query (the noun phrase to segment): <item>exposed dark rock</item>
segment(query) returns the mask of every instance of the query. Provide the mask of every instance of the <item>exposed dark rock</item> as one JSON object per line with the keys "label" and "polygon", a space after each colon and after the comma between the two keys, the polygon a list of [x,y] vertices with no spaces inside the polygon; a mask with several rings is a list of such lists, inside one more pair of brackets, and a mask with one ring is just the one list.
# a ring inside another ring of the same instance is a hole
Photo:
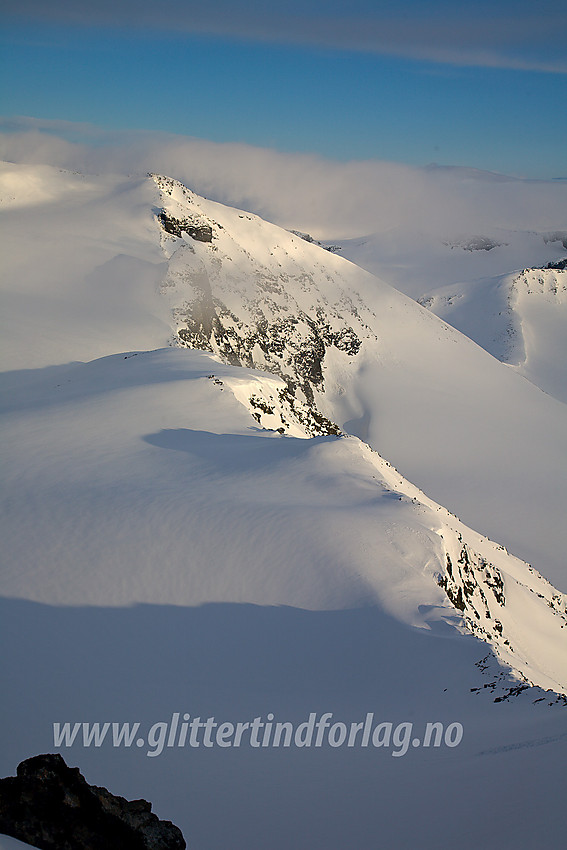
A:
{"label": "exposed dark rock", "polygon": [[279,400],[290,412],[295,420],[306,427],[310,434],[314,435],[333,435],[340,436],[342,433],[340,428],[334,423],[322,415],[314,405],[308,403],[304,405],[299,404],[296,397],[296,392],[297,388],[291,380],[286,381],[287,386],[279,391]]}
{"label": "exposed dark rock", "polygon": [[550,262],[543,268],[548,269],[559,270],[563,270],[567,269],[567,258],[565,258],[554,262]]}
{"label": "exposed dark rock", "polygon": [[250,396],[250,402],[251,406],[258,409],[267,414],[274,414],[275,408],[271,406],[264,401],[255,397],[256,396]]}
{"label": "exposed dark rock", "polygon": [[331,253],[336,253],[341,251],[342,247],[338,245],[331,244],[325,245],[319,241],[314,239],[310,234],[303,232],[295,230],[290,230],[289,232],[307,242],[318,246]]}
{"label": "exposed dark rock", "polygon": [[544,241],[546,244],[548,243],[557,241],[561,243],[566,250],[567,248],[567,231],[557,231],[544,234]]}
{"label": "exposed dark rock", "polygon": [[184,850],[187,846],[180,830],[169,821],[161,821],[151,810],[151,804],[144,800],[130,801],[110,793],[106,788],[88,785],[78,768],[69,768],[60,754],[37,755],[24,761],[17,767],[17,776],[0,779],[0,832],[29,843],[41,850]]}
{"label": "exposed dark rock", "polygon": [[190,219],[177,219],[164,211],[159,214],[158,218],[164,230],[168,233],[177,237],[181,237],[183,232],[185,232],[196,241],[207,242],[212,242],[212,227],[208,224],[204,223],[200,223]]}
{"label": "exposed dark rock", "polygon": [[509,688],[507,692],[502,696],[495,697],[494,702],[501,702],[509,700],[511,696],[512,697],[517,696],[524,691],[531,687],[529,684],[521,684]]}
{"label": "exposed dark rock", "polygon": [[[177,311],[177,319],[187,325],[178,330],[179,341],[187,347],[214,351],[228,364],[263,369],[278,375],[286,380],[289,389],[293,386],[301,390],[308,404],[314,405],[314,389],[323,390],[323,363],[328,347],[333,346],[350,356],[356,356],[363,343],[353,329],[345,324],[337,330],[333,330],[322,310],[318,310],[315,316],[309,315],[300,309],[296,315],[281,315],[269,321],[258,306],[255,324],[246,324],[229,310],[219,299],[211,297],[210,291],[203,291],[202,295]],[[260,362],[254,361],[253,350],[257,344],[265,358]]]}
{"label": "exposed dark rock", "polygon": [[[505,607],[504,583],[499,570],[479,555],[474,555],[462,541],[462,536],[457,535],[462,547],[454,565],[448,553],[446,553],[446,575],[440,577],[438,583],[445,591],[452,604],[460,610],[467,613],[466,619],[473,632],[478,633],[479,629],[470,617],[472,616],[479,620],[482,614],[488,620],[493,619],[494,610],[494,604],[490,603],[485,592],[486,587],[491,590],[496,604],[501,607]],[[501,627],[495,626],[496,631],[501,635]],[[495,623],[500,623],[496,618]]]}
{"label": "exposed dark rock", "polygon": [[442,243],[452,249],[457,248],[461,248],[468,251],[478,251],[480,250],[489,251],[495,248],[505,246],[507,243],[498,242],[488,237],[480,235],[476,235],[469,238],[464,238],[460,240],[452,241],[447,241]]}

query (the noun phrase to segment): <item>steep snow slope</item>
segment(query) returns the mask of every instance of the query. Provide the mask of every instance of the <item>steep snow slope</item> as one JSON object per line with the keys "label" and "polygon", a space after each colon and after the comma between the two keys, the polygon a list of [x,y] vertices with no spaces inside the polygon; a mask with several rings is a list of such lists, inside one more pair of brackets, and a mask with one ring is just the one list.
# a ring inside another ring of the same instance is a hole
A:
{"label": "steep snow slope", "polygon": [[567,587],[564,553],[567,544],[562,518],[567,500],[567,409],[548,398],[408,298],[353,265],[259,219],[199,198],[176,182],[156,176],[161,203],[173,222],[188,220],[211,228],[211,243],[164,233],[163,241],[170,268],[161,286],[176,315],[179,338],[189,346],[210,349],[227,361],[271,369],[287,377],[293,398],[314,403],[327,419],[366,440],[437,501],[452,508],[467,523],[505,544],[511,551],[532,562],[561,588]]}
{"label": "steep snow slope", "polygon": [[526,378],[557,399],[567,403],[567,271],[559,261],[556,268],[530,268],[511,274],[469,283],[453,284],[431,292],[419,299],[421,303],[477,342],[496,357],[512,366]]}
{"label": "steep snow slope", "polygon": [[490,354],[515,367],[518,372],[549,394],[562,401],[567,400],[567,360],[565,346],[567,327],[564,299],[566,274],[564,261],[567,254],[567,231],[509,231],[487,227],[485,235],[448,236],[438,231],[416,232],[395,228],[385,233],[339,242],[340,253],[409,295],[487,350]]}

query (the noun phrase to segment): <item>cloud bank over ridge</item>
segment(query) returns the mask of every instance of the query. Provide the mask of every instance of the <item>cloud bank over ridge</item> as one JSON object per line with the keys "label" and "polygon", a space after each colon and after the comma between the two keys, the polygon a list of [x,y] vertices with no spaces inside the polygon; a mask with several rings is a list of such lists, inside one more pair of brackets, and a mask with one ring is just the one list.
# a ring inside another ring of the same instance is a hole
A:
{"label": "cloud bank over ridge", "polygon": [[22,118],[0,120],[0,158],[8,161],[43,163],[88,173],[163,173],[182,181],[198,193],[257,214],[284,227],[305,230],[317,238],[350,238],[402,228],[436,233],[489,232],[493,227],[526,230],[565,229],[567,202],[567,181],[525,180],[473,169],[431,165],[423,168],[379,160],[339,162],[311,154],[288,153],[236,143],[221,143],[164,133],[106,131],[90,125]]}

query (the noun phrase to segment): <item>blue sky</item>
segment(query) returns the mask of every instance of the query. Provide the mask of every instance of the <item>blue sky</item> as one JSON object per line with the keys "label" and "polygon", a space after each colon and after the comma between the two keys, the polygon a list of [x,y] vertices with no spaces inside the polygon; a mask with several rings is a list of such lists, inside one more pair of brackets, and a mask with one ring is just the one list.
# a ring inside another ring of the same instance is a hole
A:
{"label": "blue sky", "polygon": [[317,2],[313,0],[247,3],[140,0],[50,0],[22,0],[3,4],[1,113],[5,116],[21,116],[89,123],[108,129],[162,131],[218,141],[241,142],[282,151],[311,152],[339,160],[381,159],[420,165],[431,163],[461,165],[533,177],[567,177],[567,59],[563,36],[567,22],[565,2],[503,2],[458,4],[442,2]]}

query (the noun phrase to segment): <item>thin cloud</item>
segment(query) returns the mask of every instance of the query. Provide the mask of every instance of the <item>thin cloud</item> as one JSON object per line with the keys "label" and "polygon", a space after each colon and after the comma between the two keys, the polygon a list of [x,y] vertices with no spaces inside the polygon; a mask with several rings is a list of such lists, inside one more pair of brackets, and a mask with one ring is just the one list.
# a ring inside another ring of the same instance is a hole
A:
{"label": "thin cloud", "polygon": [[383,161],[338,162],[313,155],[284,153],[243,144],[217,143],[169,134],[134,132],[107,132],[95,127],[61,122],[58,135],[57,122],[23,119],[19,131],[17,118],[0,124],[0,149],[0,158],[8,161],[42,163],[89,173],[143,174],[151,170],[177,178],[201,195],[253,212],[284,227],[309,232],[316,238],[337,239],[363,236],[371,233],[408,232],[408,238],[420,231],[447,235],[455,232],[490,233],[492,227],[525,230],[556,230],[563,227],[567,205],[567,181],[524,180],[465,168],[431,166],[423,168]]}
{"label": "thin cloud", "polygon": [[163,4],[147,0],[125,0],[121,2],[74,0],[20,0],[17,6],[7,11],[11,18],[86,26],[116,27],[133,31],[160,31],[164,33],[202,35],[257,42],[359,51],[459,66],[477,66],[567,74],[567,60],[562,40],[556,35],[567,28],[567,12],[556,2],[539,3],[535,14],[525,2],[500,2],[495,9],[482,2],[465,6],[439,2],[429,3],[425,11],[420,3],[399,4],[394,13],[390,4],[359,2],[337,12],[336,4],[323,4],[309,0],[286,3],[285,7],[256,2],[241,4],[228,1],[206,4],[176,0]]}

